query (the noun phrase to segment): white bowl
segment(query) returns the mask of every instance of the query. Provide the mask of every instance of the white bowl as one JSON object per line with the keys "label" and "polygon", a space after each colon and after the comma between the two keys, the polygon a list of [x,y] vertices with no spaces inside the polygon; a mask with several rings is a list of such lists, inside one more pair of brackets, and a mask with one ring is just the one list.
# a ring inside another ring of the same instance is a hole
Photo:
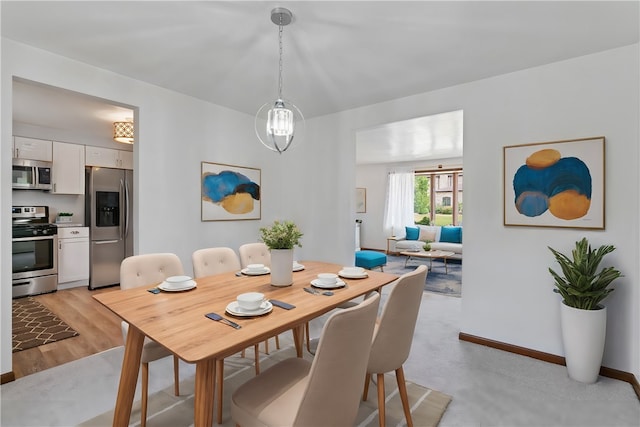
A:
{"label": "white bowl", "polygon": [[364,268],[360,267],[350,266],[344,266],[342,271],[344,274],[351,275],[355,276],[364,274]]}
{"label": "white bowl", "polygon": [[327,284],[327,285],[336,283],[338,277],[336,274],[330,273],[321,273],[317,275],[318,280],[323,284]]}
{"label": "white bowl", "polygon": [[243,309],[248,310],[255,310],[259,309],[261,305],[264,300],[264,294],[257,292],[250,292],[248,293],[244,293],[237,296],[237,302],[239,306]]}
{"label": "white bowl", "polygon": [[191,281],[191,277],[187,276],[172,276],[167,278],[166,277],[165,282],[169,288],[178,288],[184,286],[187,282]]}
{"label": "white bowl", "polygon": [[254,272],[259,272],[264,271],[265,267],[265,265],[263,264],[251,264],[247,265],[247,267],[248,270]]}

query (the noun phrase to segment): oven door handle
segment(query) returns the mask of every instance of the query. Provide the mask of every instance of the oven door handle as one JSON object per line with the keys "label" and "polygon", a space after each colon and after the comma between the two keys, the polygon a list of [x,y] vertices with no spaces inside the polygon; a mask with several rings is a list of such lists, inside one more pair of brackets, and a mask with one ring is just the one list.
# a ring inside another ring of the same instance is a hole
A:
{"label": "oven door handle", "polygon": [[12,242],[30,241],[39,240],[52,240],[56,237],[53,235],[49,236],[36,236],[32,237],[16,238],[12,238]]}

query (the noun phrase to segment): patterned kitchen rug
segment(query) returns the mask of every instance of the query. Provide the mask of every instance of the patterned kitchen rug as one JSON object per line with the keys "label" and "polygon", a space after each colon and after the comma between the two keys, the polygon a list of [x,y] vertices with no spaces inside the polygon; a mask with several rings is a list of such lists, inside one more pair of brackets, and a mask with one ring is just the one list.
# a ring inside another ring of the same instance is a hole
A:
{"label": "patterned kitchen rug", "polygon": [[80,335],[74,330],[46,307],[31,297],[13,299],[12,310],[12,352],[16,352]]}

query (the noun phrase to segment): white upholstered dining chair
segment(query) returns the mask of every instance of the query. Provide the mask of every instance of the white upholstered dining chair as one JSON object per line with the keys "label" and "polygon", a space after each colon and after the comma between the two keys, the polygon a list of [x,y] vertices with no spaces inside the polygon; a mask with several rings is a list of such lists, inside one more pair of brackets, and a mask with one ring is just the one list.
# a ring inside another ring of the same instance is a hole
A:
{"label": "white upholstered dining chair", "polygon": [[239,247],[239,255],[242,268],[246,268],[250,264],[263,264],[269,268],[271,264],[271,255],[269,250],[265,243],[258,242],[256,243],[250,243],[244,244]]}
{"label": "white upholstered dining chair", "polygon": [[426,279],[427,269],[426,265],[420,265],[414,271],[406,273],[399,278],[389,294],[380,316],[377,321],[373,336],[362,400],[367,400],[369,383],[373,374],[377,374],[378,408],[380,427],[385,426],[385,406],[384,373],[395,371],[398,388],[406,420],[408,427],[413,426],[408,399],[403,369],[403,365],[409,354]]}
{"label": "white upholstered dining chair", "polygon": [[[240,270],[241,266],[238,256],[233,249],[226,247],[215,247],[196,250],[192,255],[193,271],[196,278]],[[254,344],[255,364],[256,375],[260,372],[259,361],[259,344]],[[268,349],[268,339],[265,342],[265,349]],[[221,359],[218,363],[224,363]]]}
{"label": "white upholstered dining chair", "polygon": [[324,325],[315,357],[312,361],[294,357],[281,361],[240,386],[231,397],[231,415],[236,424],[243,427],[264,426],[302,426],[306,427],[353,426],[358,411],[362,379],[365,374],[380,296],[374,293],[357,306],[333,313]]}
{"label": "white upholstered dining chair", "polygon": [[[241,267],[244,268],[251,264],[262,264],[268,267],[271,267],[271,254],[266,244],[261,242],[254,243],[249,243],[241,245],[238,250],[240,258]],[[265,340],[265,353],[269,355],[269,344],[268,340]],[[280,349],[279,337],[275,335],[276,349]]]}
{"label": "white upholstered dining chair", "polygon": [[[120,269],[120,289],[129,289],[141,286],[149,286],[163,282],[166,277],[184,275],[183,265],[177,255],[170,253],[156,253],[128,257],[122,261]],[[174,375],[174,395],[179,396],[179,358],[164,347],[145,336],[141,357],[142,377],[141,418],[141,426],[146,427],[146,421],[148,394],[148,366],[150,362],[173,355]],[[123,337],[126,344],[129,324],[123,321],[121,325]]]}

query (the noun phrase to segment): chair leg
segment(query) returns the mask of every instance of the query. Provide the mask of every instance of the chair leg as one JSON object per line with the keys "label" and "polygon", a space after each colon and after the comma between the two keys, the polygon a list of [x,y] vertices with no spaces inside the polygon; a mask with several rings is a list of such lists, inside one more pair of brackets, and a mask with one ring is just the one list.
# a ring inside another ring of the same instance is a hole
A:
{"label": "chair leg", "polygon": [[142,391],[141,402],[141,427],[145,427],[146,425],[147,410],[148,394],[148,363],[141,363],[142,371],[142,388],[141,393]]}
{"label": "chair leg", "polygon": [[407,427],[413,427],[413,425],[407,393],[405,380],[404,375],[403,368],[402,366],[396,370],[396,378],[405,416]]}
{"label": "chair leg", "polygon": [[368,394],[369,384],[371,380],[371,374],[367,373],[365,377],[364,387],[362,400],[365,401],[368,399]]}
{"label": "chair leg", "polygon": [[257,376],[260,372],[259,359],[260,359],[259,352],[259,344],[255,344],[254,346],[255,358],[255,370]]}
{"label": "chair leg", "polygon": [[179,359],[178,357],[174,355],[173,357],[174,373],[174,392],[176,396],[180,396],[179,387]]}
{"label": "chair leg", "polygon": [[386,418],[385,409],[385,401],[384,378],[384,373],[378,373],[377,376],[378,405],[379,419],[379,427],[385,427],[385,416]]}

